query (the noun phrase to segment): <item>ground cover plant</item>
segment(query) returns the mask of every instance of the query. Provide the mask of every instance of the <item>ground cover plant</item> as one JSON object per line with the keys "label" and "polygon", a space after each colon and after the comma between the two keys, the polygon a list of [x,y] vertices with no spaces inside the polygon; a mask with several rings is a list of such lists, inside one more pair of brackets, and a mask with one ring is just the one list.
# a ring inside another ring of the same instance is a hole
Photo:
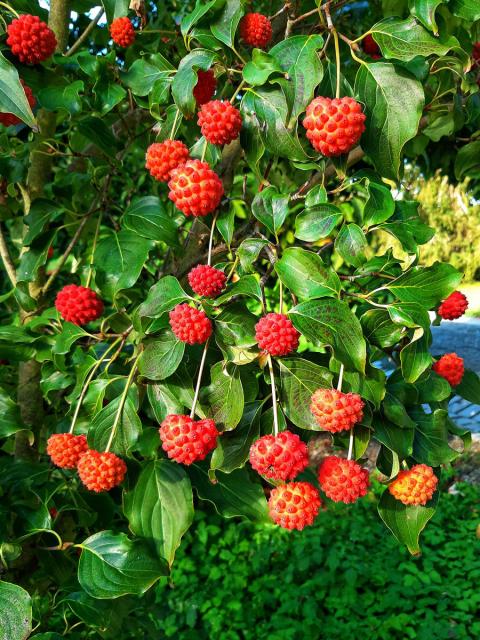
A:
{"label": "ground cover plant", "polygon": [[[436,511],[441,471],[469,445],[470,436],[448,416],[448,402],[454,394],[480,402],[480,379],[464,367],[462,353],[430,353],[432,323],[455,321],[467,311],[468,299],[458,291],[463,274],[446,261],[422,266],[418,251],[436,232],[421,219],[416,200],[400,190],[405,161],[414,162],[426,176],[440,169],[454,180],[469,179],[470,198],[476,194],[479,171],[479,8],[469,0],[360,3],[336,1],[248,7],[238,0],[189,3],[50,1],[48,10],[33,0],[0,4],[3,32],[0,59],[0,120],[0,253],[3,269],[0,345],[1,456],[0,585],[0,638],[53,640],[48,620],[62,607],[67,635],[78,623],[115,634],[123,617],[154,597],[153,585],[171,574],[176,551],[194,519],[194,508],[208,501],[225,518],[242,518],[301,532],[337,510],[335,504],[368,501],[373,477],[382,483],[378,514],[399,553],[420,554],[420,534]],[[404,254],[373,251],[377,234],[386,232],[399,240]],[[320,435],[332,439],[335,451],[316,464],[312,454]],[[368,445],[376,445],[375,471],[365,466]]]}

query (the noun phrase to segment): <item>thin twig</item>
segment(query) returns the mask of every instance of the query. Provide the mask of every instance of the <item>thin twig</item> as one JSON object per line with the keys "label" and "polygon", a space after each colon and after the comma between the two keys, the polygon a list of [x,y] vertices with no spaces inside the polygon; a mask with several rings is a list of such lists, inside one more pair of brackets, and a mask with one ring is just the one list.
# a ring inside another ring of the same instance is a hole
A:
{"label": "thin twig", "polygon": [[112,445],[115,434],[119,423],[121,419],[128,394],[131,385],[138,365],[140,355],[138,355],[135,360],[126,382],[124,391],[123,391],[115,418],[107,445],[104,452],[109,452]]}
{"label": "thin twig", "polygon": [[17,280],[16,277],[16,271],[12,260],[9,251],[5,238],[2,225],[0,223],[0,255],[4,265],[5,269],[10,280],[13,286],[16,287]]}
{"label": "thin twig", "polygon": [[98,23],[104,13],[104,9],[102,7],[83,32],[72,46],[65,54],[65,57],[68,57],[74,54],[79,48],[95,27]]}
{"label": "thin twig", "polygon": [[207,352],[208,351],[209,339],[205,344],[201,359],[195,391],[194,397],[190,414],[190,418],[192,419],[194,418],[199,395],[201,386],[201,383]]}
{"label": "thin twig", "polygon": [[273,422],[274,420],[274,435],[277,436],[279,431],[278,414],[278,410],[276,390],[275,383],[272,360],[271,356],[269,353],[267,360],[269,368],[271,386],[272,396]]}

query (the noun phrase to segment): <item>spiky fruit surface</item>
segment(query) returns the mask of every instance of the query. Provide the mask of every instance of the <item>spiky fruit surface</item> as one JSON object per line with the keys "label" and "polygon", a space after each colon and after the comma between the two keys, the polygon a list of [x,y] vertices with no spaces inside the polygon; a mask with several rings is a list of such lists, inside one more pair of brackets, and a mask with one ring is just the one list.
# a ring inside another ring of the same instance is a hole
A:
{"label": "spiky fruit surface", "polygon": [[400,471],[395,480],[388,487],[390,494],[405,505],[425,505],[432,497],[436,489],[438,483],[438,479],[431,467],[424,464],[416,464],[411,469]]}
{"label": "spiky fruit surface", "polygon": [[352,98],[348,97],[331,99],[327,97],[317,97],[309,104],[306,110],[306,116],[303,122],[307,137],[315,149],[327,157],[337,156],[348,152],[359,140],[365,129],[365,116],[362,111],[362,106]]}
{"label": "spiky fruit surface", "polygon": [[[0,124],[3,124],[5,126],[9,126],[16,125],[22,122],[18,117],[11,113],[0,113]],[[23,87],[29,104],[32,110],[36,103],[36,100],[30,88],[26,85],[22,79],[20,81]]]}
{"label": "spiky fruit surface", "polygon": [[353,503],[359,498],[365,496],[367,492],[369,484],[369,474],[367,470],[363,468],[353,460],[349,460],[335,456],[328,456],[323,461],[318,472],[318,476],[320,487],[329,498],[336,502]]}
{"label": "spiky fruit surface", "polygon": [[92,289],[72,284],[64,287],[58,292],[55,302],[55,307],[60,313],[63,319],[77,325],[83,325],[95,320],[101,316],[104,308],[103,303],[96,293]]}
{"label": "spiky fruit surface", "polygon": [[7,28],[7,44],[11,49],[12,53],[23,63],[28,64],[37,64],[49,58],[55,51],[57,44],[56,38],[54,32],[37,16],[28,14],[24,14],[12,21]]}
{"label": "spiky fruit surface", "polygon": [[448,354],[444,354],[439,360],[435,362],[432,368],[436,373],[448,381],[451,386],[459,385],[464,375],[464,363],[463,358],[459,357],[456,353],[450,353]]}
{"label": "spiky fruit surface", "polygon": [[166,182],[169,178],[172,170],[184,163],[189,159],[189,151],[183,141],[168,139],[160,143],[154,143],[149,146],[146,153],[146,167],[152,176],[158,181]]}
{"label": "spiky fruit surface", "polygon": [[201,296],[213,298],[217,297],[225,287],[226,281],[226,276],[224,272],[208,265],[197,265],[188,273],[188,279],[190,286],[195,293]]}
{"label": "spiky fruit surface", "polygon": [[90,449],[80,457],[77,468],[79,476],[82,482],[88,489],[97,493],[110,490],[122,482],[126,473],[127,469],[125,462],[115,454],[110,452],[100,452]]}
{"label": "spiky fruit surface", "polygon": [[378,45],[371,34],[367,34],[362,41],[362,47],[365,53],[371,56],[380,56],[380,49]]}
{"label": "spiky fruit surface", "polygon": [[242,118],[239,110],[227,101],[215,100],[206,103],[202,105],[198,113],[198,124],[201,128],[202,134],[208,142],[218,145],[228,144],[238,137],[242,124]]}
{"label": "spiky fruit surface", "polygon": [[364,403],[360,396],[354,393],[346,393],[333,389],[318,388],[312,396],[310,409],[317,423],[322,429],[333,433],[349,429],[362,420]]}
{"label": "spiky fruit surface", "polygon": [[131,45],[135,40],[135,31],[132,23],[128,17],[124,16],[125,17],[120,17],[113,20],[110,26],[110,34],[114,42],[118,45],[125,48]]}
{"label": "spiky fruit surface", "polygon": [[186,303],[177,305],[169,314],[170,324],[173,332],[180,341],[190,344],[202,344],[210,337],[212,330],[211,322],[203,310],[200,310],[190,306]]}
{"label": "spiky fruit surface", "polygon": [[321,503],[319,492],[310,482],[292,482],[287,484],[278,486],[271,490],[270,497],[268,501],[269,512],[270,516],[275,523],[284,528],[302,530],[305,526],[313,524],[314,520],[318,513]]}
{"label": "spiky fruit surface", "polygon": [[255,326],[256,341],[261,349],[274,356],[283,356],[289,354],[297,349],[300,335],[286,315],[275,313],[269,313],[261,318]]}
{"label": "spiky fruit surface", "polygon": [[170,190],[169,197],[174,203],[178,209],[188,216],[204,216],[214,211],[219,204],[224,192],[222,181],[207,163],[193,158],[172,171],[168,185]]}
{"label": "spiky fruit surface", "polygon": [[213,70],[207,70],[209,71],[198,70],[197,75],[197,82],[193,90],[193,95],[198,105],[200,106],[210,101],[215,93],[217,82]]}
{"label": "spiky fruit surface", "polygon": [[441,303],[438,309],[438,313],[443,319],[450,320],[454,320],[462,316],[468,308],[468,301],[465,295],[459,291],[455,291]]}
{"label": "spiky fruit surface", "polygon": [[216,446],[219,433],[213,420],[207,419],[196,421],[186,415],[179,415],[173,414],[167,416],[161,425],[159,431],[163,449],[167,454],[169,458],[174,460],[179,463],[189,465],[196,461],[203,460]]}
{"label": "spiky fruit surface", "polygon": [[242,19],[240,23],[240,34],[243,41],[249,46],[262,49],[266,47],[272,38],[272,25],[268,18],[264,15],[257,13],[247,13]]}
{"label": "spiky fruit surface", "polygon": [[308,466],[308,452],[306,444],[302,441],[298,435],[288,431],[283,431],[276,436],[272,435],[265,435],[252,444],[249,455],[249,459],[252,466],[258,473],[272,480],[292,480]]}
{"label": "spiky fruit surface", "polygon": [[47,453],[55,465],[62,468],[72,469],[76,467],[80,458],[88,449],[87,440],[84,435],[76,436],[70,433],[62,433],[60,434],[54,434],[48,439],[47,446]]}

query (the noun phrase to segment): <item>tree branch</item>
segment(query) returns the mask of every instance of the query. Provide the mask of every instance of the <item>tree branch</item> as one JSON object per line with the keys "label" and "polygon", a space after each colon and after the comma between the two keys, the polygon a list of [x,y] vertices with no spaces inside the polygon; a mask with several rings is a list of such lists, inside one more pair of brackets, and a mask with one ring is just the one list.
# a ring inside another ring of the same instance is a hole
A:
{"label": "tree branch", "polygon": [[0,255],[4,265],[5,269],[13,287],[16,287],[16,271],[12,260],[9,251],[5,238],[2,225],[0,223]]}
{"label": "tree branch", "polygon": [[65,53],[65,57],[68,57],[74,54],[80,47],[98,23],[104,13],[103,6],[92,20],[69,50]]}

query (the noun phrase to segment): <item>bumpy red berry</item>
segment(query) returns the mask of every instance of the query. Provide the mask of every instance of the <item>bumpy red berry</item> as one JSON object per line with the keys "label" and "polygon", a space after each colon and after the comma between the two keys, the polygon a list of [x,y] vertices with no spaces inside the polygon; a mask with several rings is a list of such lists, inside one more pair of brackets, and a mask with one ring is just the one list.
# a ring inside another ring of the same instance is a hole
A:
{"label": "bumpy red berry", "polygon": [[416,464],[410,470],[401,470],[395,480],[389,485],[388,489],[392,496],[406,505],[425,505],[432,497],[436,489],[438,483],[438,479],[431,467],[424,464]]}
{"label": "bumpy red berry", "polygon": [[328,431],[333,433],[349,429],[362,420],[364,403],[360,396],[354,393],[346,393],[333,389],[318,388],[312,396],[310,409],[319,427],[323,430]]}
{"label": "bumpy red berry", "polygon": [[[5,126],[9,126],[16,125],[22,122],[18,117],[11,113],[0,113],[0,124],[3,124]],[[23,80],[20,80],[25,92],[26,97],[32,110],[36,103],[36,101],[30,88],[25,84]]]}
{"label": "bumpy red berry", "polygon": [[476,42],[473,46],[472,55],[474,61],[476,65],[480,65],[480,41]]}
{"label": "bumpy red berry", "polygon": [[179,463],[189,465],[196,461],[203,460],[216,446],[219,433],[213,420],[207,419],[196,421],[186,415],[168,415],[162,423],[159,431],[163,449],[167,454],[169,458],[174,460]]}
{"label": "bumpy red berry", "polygon": [[436,373],[448,381],[451,386],[459,385],[464,375],[464,363],[463,358],[459,357],[456,353],[450,353],[448,354],[444,354],[439,360],[435,362],[432,368]]}
{"label": "bumpy red berry", "polygon": [[85,486],[90,490],[96,492],[108,491],[122,483],[127,470],[125,462],[113,453],[109,452],[100,452],[93,450],[89,450],[81,456],[78,462],[77,468],[80,479]]}
{"label": "bumpy red berry", "polygon": [[149,146],[146,153],[146,166],[153,178],[159,181],[168,181],[171,171],[188,160],[189,156],[189,150],[182,141],[168,139],[161,143],[154,143]]}
{"label": "bumpy red berry", "polygon": [[87,440],[84,435],[76,435],[69,433],[62,433],[60,434],[54,434],[48,439],[47,446],[47,453],[55,465],[62,468],[72,469],[76,467],[80,458],[88,449]]}
{"label": "bumpy red berry", "polygon": [[191,345],[204,343],[210,336],[212,331],[212,323],[203,311],[184,303],[178,305],[169,313],[170,323],[173,332],[180,341],[187,343]]}
{"label": "bumpy red berry", "polygon": [[367,34],[362,41],[362,47],[365,53],[371,56],[376,58],[380,57],[380,49],[378,45],[371,34]]}
{"label": "bumpy red berry", "polygon": [[96,293],[92,289],[72,284],[64,287],[59,292],[56,297],[55,306],[60,313],[63,319],[77,325],[83,325],[95,320],[101,316],[104,308],[103,303]]}
{"label": "bumpy red berry", "polygon": [[188,279],[190,286],[195,293],[201,296],[213,298],[217,297],[225,287],[226,281],[226,276],[224,272],[208,265],[197,265],[188,273]]}
{"label": "bumpy red berry", "polygon": [[462,316],[468,308],[468,301],[465,295],[459,291],[455,291],[441,303],[438,309],[438,313],[443,319],[450,320],[454,320]]}
{"label": "bumpy red berry", "polygon": [[325,97],[317,97],[308,105],[303,125],[306,129],[307,137],[315,149],[327,157],[337,156],[348,152],[359,140],[365,129],[365,116],[362,111],[362,107],[357,101],[350,97],[332,99]]}
{"label": "bumpy red berry", "polygon": [[290,530],[295,529],[302,530],[305,526],[313,524],[313,522],[318,513],[321,503],[319,492],[313,485],[308,482],[293,482],[276,487],[271,491],[268,503],[270,516],[274,522],[282,527]]}
{"label": "bumpy red berry", "polygon": [[7,31],[8,36],[7,42],[12,52],[22,63],[29,64],[36,64],[46,60],[54,53],[57,43],[54,32],[37,16],[25,14],[13,20],[8,26]]}
{"label": "bumpy red berry", "polygon": [[213,100],[202,105],[198,113],[198,124],[205,139],[212,144],[221,145],[229,143],[238,137],[242,124],[242,118],[238,109],[227,101]]}
{"label": "bumpy red berry", "polygon": [[268,313],[266,316],[262,317],[255,326],[256,341],[261,349],[274,356],[283,356],[289,354],[297,349],[300,335],[286,315],[275,313]]}
{"label": "bumpy red berry", "polygon": [[114,42],[118,45],[125,48],[131,45],[135,40],[135,30],[129,18],[125,16],[124,17],[120,17],[113,20],[110,26],[110,34]]}
{"label": "bumpy red berry", "polygon": [[270,435],[265,435],[252,444],[249,455],[249,459],[252,466],[258,473],[269,479],[276,480],[292,480],[308,466],[308,452],[306,444],[295,434],[289,431],[283,431],[276,436]]}
{"label": "bumpy red berry", "polygon": [[368,470],[363,468],[353,460],[349,460],[335,456],[328,456],[323,461],[318,472],[318,479],[321,488],[327,496],[329,498],[336,502],[353,503],[359,498],[366,495],[369,484],[369,475]]}
{"label": "bumpy red berry", "polygon": [[247,13],[242,19],[240,23],[240,33],[241,37],[246,44],[252,47],[261,48],[261,49],[266,47],[272,38],[272,25],[268,18],[264,15],[257,13]]}
{"label": "bumpy red berry", "polygon": [[197,70],[197,82],[193,90],[193,95],[196,99],[197,105],[201,106],[211,100],[216,90],[217,82],[213,70],[207,70],[209,71]]}
{"label": "bumpy red berry", "polygon": [[204,216],[214,211],[219,204],[224,192],[222,182],[216,173],[209,167],[208,163],[193,158],[172,171],[168,185],[170,190],[169,197],[174,203],[178,209],[188,216]]}

